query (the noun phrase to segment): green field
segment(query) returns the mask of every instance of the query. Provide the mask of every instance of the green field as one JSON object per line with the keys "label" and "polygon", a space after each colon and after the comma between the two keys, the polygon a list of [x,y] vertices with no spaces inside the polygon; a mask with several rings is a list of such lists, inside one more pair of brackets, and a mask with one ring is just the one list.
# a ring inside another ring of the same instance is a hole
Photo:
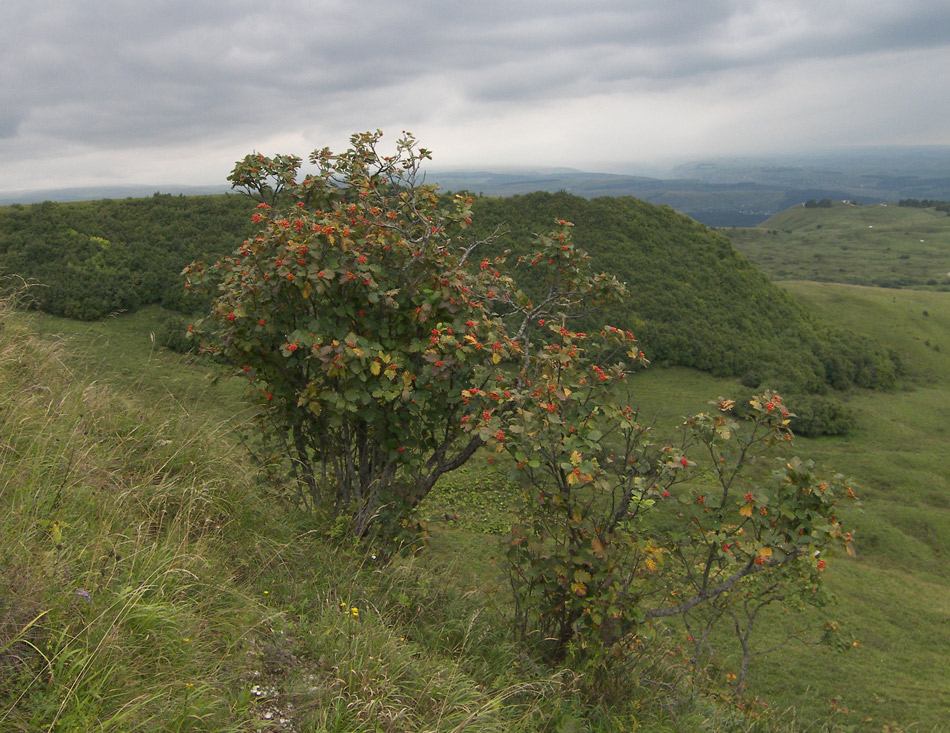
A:
{"label": "green field", "polygon": [[776,280],[803,280],[823,282],[837,282],[893,288],[950,289],[950,216],[933,209],[907,208],[893,204],[862,206],[837,203],[831,208],[806,208],[798,206],[776,215],[757,227],[722,229],[731,238],[736,249]]}
{"label": "green field", "polygon": [[[806,728],[807,721],[823,721],[831,728],[855,726],[859,729],[939,730],[950,698],[950,657],[946,653],[946,626],[950,604],[950,574],[944,561],[950,542],[950,511],[947,507],[950,458],[945,450],[948,424],[939,406],[950,404],[950,293],[886,290],[833,284],[787,283],[788,291],[844,326],[883,340],[899,351],[909,370],[902,386],[893,392],[849,392],[848,403],[858,413],[858,427],[849,437],[797,441],[796,449],[854,477],[865,506],[846,517],[858,536],[858,557],[838,559],[828,577],[841,602],[834,615],[860,643],[851,653],[837,654],[822,648],[791,646],[754,662],[752,689],[772,706],[774,730]],[[92,324],[33,315],[29,327],[47,339],[65,340],[64,363],[78,379],[92,379],[119,400],[162,415],[201,416],[202,424],[216,424],[214,441],[232,441],[221,421],[226,414],[240,413],[239,391],[234,383],[209,384],[206,370],[156,348],[150,336],[161,322],[162,310],[149,310]],[[488,601],[500,613],[499,578],[491,568],[493,536],[484,534],[484,518],[507,510],[504,474],[483,465],[456,476],[431,498],[436,530],[433,549],[417,563],[453,573],[452,592],[469,599],[453,612],[474,613]],[[736,392],[738,384],[692,370],[651,368],[637,376],[633,388],[644,415],[657,414],[657,432],[670,428],[687,412],[702,409],[707,399]],[[323,582],[287,557],[265,606],[282,619],[301,618],[299,610],[327,596],[310,584]],[[307,634],[316,633],[326,617],[308,618]],[[391,629],[383,612],[376,633],[405,634]],[[253,542],[266,542],[271,529],[259,527]],[[474,649],[464,664],[495,664],[479,658]],[[455,522],[438,521],[446,511],[459,516]],[[307,571],[312,580],[302,584],[294,575]],[[351,582],[367,593],[356,570]],[[283,683],[300,684],[294,673]]]}
{"label": "green field", "polygon": [[[854,391],[847,396],[847,404],[858,413],[857,428],[845,438],[797,439],[797,450],[855,478],[864,507],[849,514],[848,521],[858,532],[857,558],[842,558],[829,579],[840,599],[839,619],[861,640],[857,649],[835,657],[812,649],[790,647],[777,656],[761,660],[760,680],[752,686],[769,699],[819,715],[835,697],[853,713],[839,718],[856,723],[871,718],[865,730],[881,730],[884,723],[910,730],[942,730],[945,710],[950,706],[950,659],[946,627],[950,619],[950,571],[947,560],[950,543],[950,452],[947,448],[950,426],[945,407],[950,404],[950,294],[789,281],[785,289],[837,324],[880,340],[898,351],[908,372],[900,388],[892,392]],[[657,370],[640,375],[637,384],[645,410],[658,412],[671,421],[695,408],[695,394],[728,393],[730,385],[687,370]],[[789,680],[787,661],[799,672]]]}

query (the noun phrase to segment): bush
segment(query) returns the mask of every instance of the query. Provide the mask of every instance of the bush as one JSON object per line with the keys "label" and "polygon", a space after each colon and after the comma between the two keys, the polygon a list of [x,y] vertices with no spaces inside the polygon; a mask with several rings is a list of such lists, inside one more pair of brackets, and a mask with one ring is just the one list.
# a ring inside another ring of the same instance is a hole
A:
{"label": "bush", "polygon": [[[831,547],[848,547],[850,536],[835,517],[839,502],[855,497],[841,477],[823,477],[813,464],[785,456],[770,482],[754,474],[755,460],[789,441],[790,414],[780,397],[770,392],[751,397],[744,407],[749,419],[737,420],[732,414],[735,402],[723,399],[713,402],[715,409],[686,418],[679,435],[667,444],[656,442],[621,395],[628,366],[584,359],[583,347],[591,348],[598,338],[568,332],[550,354],[549,368],[536,370],[533,391],[516,393],[514,417],[505,432],[504,446],[515,463],[524,490],[519,522],[510,535],[507,557],[516,610],[516,625],[523,638],[551,661],[611,664],[654,619],[682,617],[694,646],[691,659],[700,668],[711,653],[711,631],[722,617],[730,618],[739,638],[742,658],[735,685],[742,686],[749,660],[758,654],[748,643],[759,609],[777,602],[823,605],[820,578]],[[601,337],[616,335],[608,328]]]}
{"label": "bush", "polygon": [[298,182],[300,158],[251,154],[238,164],[229,180],[259,201],[252,218],[260,230],[230,256],[211,266],[199,261],[186,268],[187,288],[210,284],[218,294],[211,315],[195,327],[208,338],[201,348],[227,361],[250,380],[252,396],[261,409],[260,427],[281,455],[291,456],[302,500],[313,509],[341,518],[357,538],[375,535],[387,543],[418,527],[410,516],[441,475],[460,467],[501,428],[501,416],[512,407],[508,396],[532,352],[531,340],[536,324],[583,301],[591,305],[621,289],[615,278],[589,275],[585,254],[572,247],[568,222],[560,221],[556,232],[538,240],[538,252],[522,264],[544,288],[545,298],[536,304],[503,273],[505,256],[475,260],[474,253],[486,242],[470,235],[472,198],[457,196],[447,203],[420,182],[420,165],[430,154],[409,135],[398,141],[394,156],[377,152],[381,132],[353,135],[351,149],[337,156],[325,149],[310,155],[319,172]]}
{"label": "bush", "polygon": [[189,353],[195,351],[195,344],[188,334],[189,323],[183,316],[173,315],[166,319],[156,334],[156,342],[162,347],[181,354]]}
{"label": "bush", "polygon": [[[750,399],[751,421],[732,418],[733,401],[719,399],[714,410],[691,417],[674,443],[655,443],[626,400],[627,378],[647,361],[630,331],[612,326],[567,327],[579,308],[597,308],[625,294],[615,277],[592,274],[586,253],[573,246],[570,223],[561,219],[509,268],[505,256],[472,257],[485,242],[469,234],[471,200],[460,195],[446,208],[430,187],[418,185],[419,165],[429,154],[407,135],[391,157],[378,154],[379,132],[352,136],[352,148],[339,156],[322,149],[310,157],[320,172],[298,182],[299,157],[250,155],[237,165],[230,180],[258,199],[256,235],[215,266],[198,262],[185,269],[189,286],[213,284],[218,294],[209,317],[195,328],[209,336],[203,347],[245,374],[260,411],[261,432],[289,454],[306,502],[332,516],[331,526],[390,550],[415,525],[413,513],[439,477],[464,465],[479,448],[509,455],[524,496],[518,523],[512,528],[507,555],[517,629],[550,661],[602,659],[624,651],[649,620],[678,617],[703,629],[693,660],[699,664],[711,626],[728,611],[736,620],[745,659],[737,683],[741,686],[751,652],[748,640],[756,609],[786,599],[817,604],[824,561],[817,552],[851,543],[834,513],[839,502],[854,495],[839,476],[823,482],[810,464],[785,458],[774,482],[742,483],[752,457],[789,439],[789,413],[774,392]],[[531,296],[518,286],[515,275],[533,284]]]}
{"label": "bush", "polygon": [[854,412],[840,401],[820,396],[801,396],[789,400],[789,406],[794,415],[789,426],[796,434],[812,438],[822,436],[840,436],[848,434],[854,428],[856,419]]}

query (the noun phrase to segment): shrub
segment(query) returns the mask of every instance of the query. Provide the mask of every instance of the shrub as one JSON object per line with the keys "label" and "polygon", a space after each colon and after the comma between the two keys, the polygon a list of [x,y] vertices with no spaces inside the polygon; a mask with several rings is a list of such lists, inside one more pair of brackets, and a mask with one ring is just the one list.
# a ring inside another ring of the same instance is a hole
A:
{"label": "shrub", "polygon": [[[650,619],[683,617],[695,643],[694,661],[708,648],[711,629],[721,617],[732,618],[743,653],[737,685],[742,684],[749,659],[756,655],[748,641],[759,608],[785,600],[821,605],[820,578],[830,548],[849,546],[850,538],[834,515],[840,501],[855,497],[841,477],[823,478],[812,464],[784,457],[771,482],[751,472],[754,458],[790,441],[790,414],[779,397],[770,392],[753,397],[746,406],[748,421],[733,418],[733,400],[716,400],[714,410],[687,418],[676,441],[657,443],[625,400],[624,384],[641,356],[628,333],[608,327],[598,334],[575,333],[562,328],[533,366],[532,379],[514,394],[506,430],[488,442],[511,456],[524,491],[520,522],[512,530],[507,554],[519,632],[551,661],[562,662],[569,654],[602,661],[623,650]],[[619,359],[612,360],[606,346],[619,347]]]}
{"label": "shrub", "polygon": [[[772,392],[749,400],[750,421],[734,420],[731,400],[716,400],[716,410],[687,419],[676,442],[655,443],[625,400],[627,379],[646,360],[630,331],[610,326],[580,331],[567,325],[580,308],[598,307],[625,294],[616,278],[591,273],[586,254],[573,246],[570,223],[562,220],[509,268],[505,256],[473,258],[484,241],[467,234],[471,200],[460,195],[446,208],[431,187],[418,185],[420,163],[430,155],[408,135],[397,142],[395,156],[378,153],[379,132],[352,136],[352,148],[339,156],[323,150],[310,155],[319,172],[298,182],[300,158],[254,154],[239,162],[229,180],[259,200],[253,219],[261,228],[232,255],[211,266],[199,262],[185,268],[189,286],[213,284],[218,289],[212,312],[195,330],[210,337],[203,346],[246,376],[261,411],[261,431],[290,453],[303,497],[354,536],[390,542],[414,527],[412,510],[428,495],[438,477],[465,464],[480,447],[509,455],[524,495],[518,523],[512,530],[507,556],[519,631],[551,661],[562,662],[571,651],[595,658],[622,651],[648,620],[678,616],[698,625],[697,660],[713,624],[727,613],[734,617],[746,663],[753,654],[747,640],[756,616],[743,601],[752,596],[756,609],[778,601],[816,602],[824,563],[816,553],[851,542],[834,513],[840,500],[854,495],[839,476],[823,481],[809,464],[787,458],[772,482],[745,479],[752,458],[789,438],[789,412]],[[532,282],[531,296],[504,270]]]}
{"label": "shrub", "polygon": [[797,434],[811,438],[825,435],[834,436],[846,435],[855,427],[855,413],[840,401],[820,396],[801,396],[789,401],[789,406],[794,410],[794,416],[791,421],[790,428]]}
{"label": "shrub", "polygon": [[351,149],[337,156],[325,149],[310,155],[319,172],[299,180],[299,157],[250,155],[239,163],[228,180],[259,201],[252,218],[260,230],[232,255],[211,266],[199,261],[185,269],[188,288],[212,285],[218,292],[211,314],[194,329],[208,337],[201,349],[227,361],[250,380],[251,393],[261,409],[260,427],[292,461],[303,498],[310,507],[342,518],[355,536],[393,538],[416,526],[410,515],[440,476],[461,466],[499,429],[500,416],[512,408],[505,385],[520,382],[519,366],[532,355],[531,324],[583,302],[594,303],[620,288],[615,279],[589,275],[585,256],[571,245],[568,222],[559,222],[557,232],[539,240],[539,252],[524,264],[546,288],[541,302],[532,302],[502,270],[505,256],[474,260],[475,251],[486,242],[470,236],[471,198],[457,196],[446,205],[431,186],[420,185],[420,165],[430,154],[408,135],[397,142],[394,156],[377,152],[381,132],[353,135]]}
{"label": "shrub", "polygon": [[156,342],[162,347],[181,354],[192,352],[196,346],[188,336],[189,322],[182,316],[173,315],[166,319],[156,333]]}

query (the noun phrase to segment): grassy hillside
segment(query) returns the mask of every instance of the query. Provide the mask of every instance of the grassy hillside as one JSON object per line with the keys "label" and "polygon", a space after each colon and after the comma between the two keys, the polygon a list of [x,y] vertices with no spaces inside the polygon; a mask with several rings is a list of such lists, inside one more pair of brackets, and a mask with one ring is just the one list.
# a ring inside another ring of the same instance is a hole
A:
{"label": "grassy hillside", "polygon": [[[870,524],[866,529],[864,542],[867,553],[879,548],[897,564],[950,581],[950,571],[943,561],[950,547],[950,511],[946,497],[950,496],[950,454],[947,450],[950,428],[945,409],[950,391],[950,293],[899,291],[842,285],[832,286],[809,283],[787,283],[787,289],[820,311],[835,316],[844,327],[860,330],[891,345],[901,354],[908,372],[899,391],[891,395],[858,393],[848,400],[858,414],[858,425],[853,435],[829,446],[838,457],[834,460],[843,470],[865,474],[868,486],[865,493],[891,520],[886,524]],[[820,440],[813,448],[818,455],[831,455]],[[876,443],[867,443],[868,436],[876,436]]]}
{"label": "grassy hillside", "polygon": [[[897,730],[944,731],[950,699],[950,669],[947,628],[950,617],[950,574],[946,560],[950,541],[950,452],[946,451],[950,428],[945,407],[950,401],[950,293],[898,290],[790,281],[783,288],[841,326],[887,343],[899,353],[909,372],[894,392],[858,390],[847,394],[846,403],[856,414],[856,428],[847,438],[796,439],[796,450],[854,477],[864,508],[848,513],[847,522],[856,528],[857,558],[841,558],[828,579],[839,598],[838,619],[860,644],[842,657],[806,647],[787,647],[779,654],[761,658],[753,688],[778,704],[794,705],[805,717],[834,711],[842,729],[881,731],[886,724]],[[685,369],[650,369],[639,375],[635,386],[644,414],[658,414],[658,430],[672,425],[693,409],[698,395],[734,394],[735,384]],[[776,624],[788,624],[788,618],[777,618]],[[789,663],[797,674],[788,676]]]}
{"label": "grassy hillside", "polygon": [[[611,271],[628,284],[632,297],[627,306],[616,310],[610,319],[636,334],[649,358],[660,363],[692,366],[718,375],[745,376],[750,386],[765,382],[799,391],[818,392],[833,387],[885,385],[893,381],[895,367],[884,350],[819,322],[733,249],[728,239],[671,210],[628,197],[589,200],[568,194],[537,193],[509,198],[478,198],[475,207],[476,230],[486,235],[502,224],[507,231],[495,250],[527,251],[536,233],[548,231],[556,218],[574,221],[577,243],[590,252],[595,269]],[[48,313],[90,320],[152,304],[181,309],[201,309],[202,303],[185,297],[179,271],[193,259],[213,260],[234,250],[247,235],[253,204],[241,196],[174,197],[157,195],[149,198],[0,208],[0,272],[38,281],[44,286],[30,291],[37,307]]]}
{"label": "grassy hillside", "polygon": [[878,286],[882,287],[950,290],[950,219],[945,212],[929,209],[902,207],[894,205],[855,206],[838,202],[832,208],[808,208],[798,206],[781,213],[754,228],[725,229],[736,249],[775,280],[804,280]]}
{"label": "grassy hillside", "polygon": [[[4,306],[0,315],[0,422],[0,582],[6,590],[0,599],[0,729],[7,731],[192,729],[191,721],[205,720],[207,729],[237,730],[249,704],[241,698],[242,680],[257,663],[248,653],[264,636],[269,615],[254,587],[257,559],[236,547],[246,537],[261,538],[254,526],[273,514],[243,479],[240,454],[232,443],[219,440],[224,426],[194,410],[166,391],[162,400],[142,402],[129,391],[79,377],[70,351],[33,335],[24,321]],[[150,380],[150,375],[139,371],[128,387]]]}
{"label": "grassy hillside", "polygon": [[[939,730],[950,698],[950,671],[944,651],[950,583],[944,558],[948,537],[946,425],[938,409],[950,396],[950,356],[947,294],[793,283],[788,290],[867,335],[888,339],[912,367],[901,391],[856,391],[847,398],[858,414],[858,429],[847,439],[798,440],[798,450],[854,475],[865,507],[846,518],[857,530],[858,556],[833,563],[829,579],[841,602],[835,616],[861,643],[845,656],[815,647],[789,647],[753,662],[752,689],[771,705],[758,720],[684,690],[642,683],[627,690],[627,704],[604,709],[583,702],[567,677],[538,670],[521,657],[508,636],[503,579],[492,566],[494,539],[484,531],[503,528],[510,488],[495,469],[479,463],[439,489],[427,511],[435,522],[432,546],[423,555],[381,572],[328,544],[307,519],[281,509],[253,479],[227,416],[241,414],[238,390],[228,382],[210,386],[204,369],[157,349],[150,337],[165,315],[156,309],[94,323],[4,313],[0,341],[4,443],[0,473],[0,525],[3,583],[16,591],[0,600],[0,659],[5,675],[0,730],[238,730],[284,718],[303,730],[884,730]],[[656,414],[660,432],[713,396],[734,394],[737,383],[684,368],[652,369],[639,374],[633,386],[644,414]]]}
{"label": "grassy hillside", "polygon": [[852,519],[858,533],[860,550],[853,574],[841,572],[839,595],[854,606],[850,616],[864,648],[838,673],[853,677],[856,691],[847,701],[856,709],[868,710],[880,721],[880,711],[891,711],[891,718],[906,727],[918,720],[920,730],[940,730],[947,723],[941,712],[950,709],[950,661],[947,630],[950,619],[950,573],[946,562],[950,545],[950,454],[947,450],[950,427],[944,406],[950,404],[950,293],[933,293],[790,282],[786,289],[845,327],[886,342],[901,354],[909,374],[895,394],[857,392],[847,400],[858,416],[856,430],[846,438],[803,441],[804,450],[859,479],[865,508]]}
{"label": "grassy hillside", "polygon": [[498,247],[511,247],[515,255],[525,252],[535,233],[548,230],[556,217],[575,222],[574,236],[578,244],[590,253],[594,271],[608,271],[627,283],[631,296],[629,302],[609,315],[617,325],[633,330],[653,362],[694,367],[721,376],[742,376],[753,388],[763,382],[795,391],[823,391],[829,383],[842,388],[854,383],[875,387],[893,382],[895,367],[885,350],[852,334],[837,332],[812,316],[802,304],[786,295],[744,257],[736,253],[727,238],[671,210],[631,198],[602,198],[589,200],[567,194],[536,193],[508,198],[478,198],[475,204],[477,230],[486,235],[499,225],[511,232]]}
{"label": "grassy hillside", "polygon": [[[573,674],[539,667],[515,645],[509,633],[509,612],[501,578],[491,564],[495,541],[480,531],[439,527],[427,553],[380,568],[318,531],[312,519],[286,509],[256,480],[228,413],[240,417],[240,403],[228,385],[210,385],[207,370],[156,349],[150,336],[164,315],[155,309],[91,324],[0,310],[0,582],[7,592],[0,596],[0,731],[368,731],[743,730],[754,721],[733,705],[699,695],[677,682],[679,662],[664,662],[668,647],[660,647],[650,681],[620,680],[615,705],[583,698]],[[453,504],[451,490],[440,499],[475,527],[483,506]]]}

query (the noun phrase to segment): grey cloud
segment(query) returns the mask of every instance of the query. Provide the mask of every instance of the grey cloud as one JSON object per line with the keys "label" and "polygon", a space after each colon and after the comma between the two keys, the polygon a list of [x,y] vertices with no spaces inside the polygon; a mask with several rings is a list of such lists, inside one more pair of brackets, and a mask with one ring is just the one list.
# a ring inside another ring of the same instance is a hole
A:
{"label": "grey cloud", "polygon": [[[210,89],[220,94],[266,83],[291,93],[295,89],[355,93],[392,84],[428,71],[502,73],[517,64],[524,89],[552,89],[550,68],[568,67],[560,87],[574,93],[570,72],[582,71],[586,82],[595,84],[602,74],[612,79],[650,77],[671,80],[744,64],[764,64],[798,55],[830,55],[921,43],[945,42],[950,23],[934,22],[933,9],[922,4],[909,8],[918,14],[898,20],[902,33],[893,35],[894,17],[865,6],[859,16],[842,3],[710,2],[637,3],[623,2],[484,2],[474,7],[442,2],[422,2],[406,6],[378,0],[355,5],[341,2],[256,4],[100,3],[80,13],[65,2],[40,15],[51,43],[33,47],[31,74],[48,81],[61,96],[131,92],[116,77],[135,74],[146,92],[150,86],[178,85],[181,94]],[[798,8],[799,27],[786,36],[787,7]],[[480,98],[493,83],[488,75],[473,93]]]}
{"label": "grey cloud", "polygon": [[589,95],[685,94],[744,73],[761,85],[791,66],[950,46],[950,6],[942,0],[677,0],[661,3],[651,0],[489,0],[466,4],[433,0],[292,0],[267,3],[233,0],[227,3],[166,0],[133,3],[117,0],[13,0],[5,10],[4,41],[0,46],[0,153],[7,160],[33,155],[31,144],[109,149],[196,143],[223,137],[260,136],[262,130],[324,131],[343,125],[356,130],[409,120],[471,120],[559,101],[566,107],[584,104]]}
{"label": "grey cloud", "polygon": [[0,139],[13,137],[17,134],[19,127],[22,122],[22,117],[7,110],[0,112]]}

